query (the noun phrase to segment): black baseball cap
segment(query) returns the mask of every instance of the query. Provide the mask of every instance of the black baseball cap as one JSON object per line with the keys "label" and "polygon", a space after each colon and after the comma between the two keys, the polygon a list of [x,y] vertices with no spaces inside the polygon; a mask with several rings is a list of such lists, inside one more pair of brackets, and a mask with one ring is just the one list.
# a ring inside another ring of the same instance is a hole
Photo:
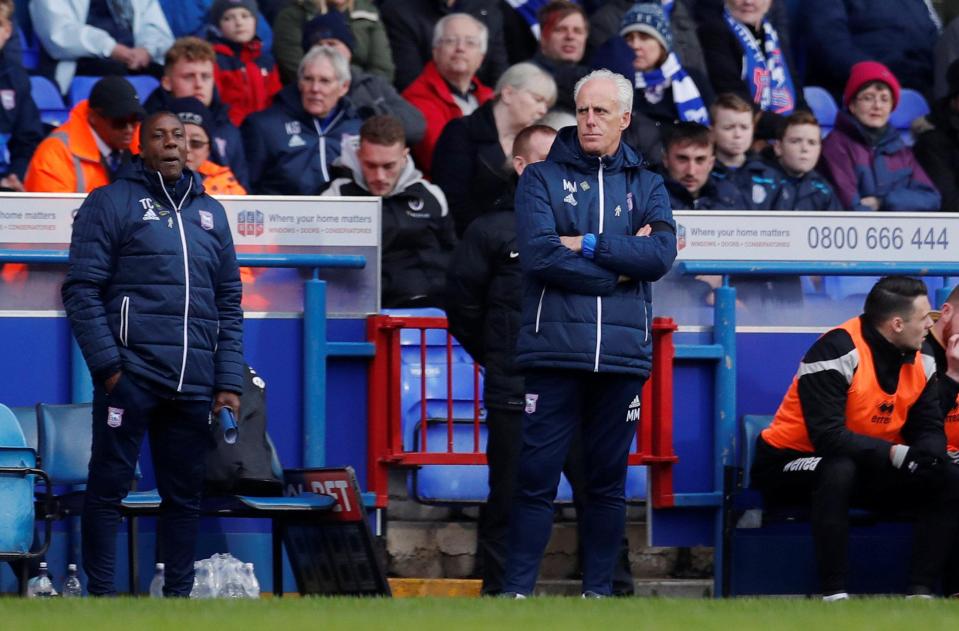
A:
{"label": "black baseball cap", "polygon": [[88,99],[89,107],[105,117],[111,119],[127,119],[136,117],[142,120],[146,113],[133,86],[125,78],[118,76],[108,76],[101,79],[93,86]]}

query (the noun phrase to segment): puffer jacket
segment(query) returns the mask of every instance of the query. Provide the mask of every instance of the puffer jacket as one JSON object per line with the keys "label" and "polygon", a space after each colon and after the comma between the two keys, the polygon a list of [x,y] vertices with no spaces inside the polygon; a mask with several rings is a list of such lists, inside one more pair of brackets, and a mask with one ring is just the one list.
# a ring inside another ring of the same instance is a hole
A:
{"label": "puffer jacket", "polygon": [[[525,368],[552,368],[649,375],[652,347],[652,283],[668,272],[676,256],[675,224],[662,177],[642,168],[642,159],[623,142],[613,155],[601,158],[583,153],[574,126],[559,131],[546,161],[530,165],[523,173],[516,194],[517,242],[525,278],[522,308],[522,322],[517,343],[516,365]],[[589,234],[597,235],[593,260],[563,246],[559,237]],[[636,232],[647,223],[654,229],[649,237],[635,237]]]}
{"label": "puffer jacket", "polygon": [[[394,189],[382,198],[382,220],[381,303],[384,308],[392,308],[412,306],[443,306],[442,299],[446,272],[455,242],[453,227],[445,195],[439,187],[424,180],[420,171],[416,169],[412,159],[408,157]],[[357,154],[359,139],[355,137],[344,143],[342,154],[336,163],[337,169],[343,169],[349,176],[335,179],[323,196],[370,196]]]}
{"label": "puffer jacket", "polygon": [[361,122],[347,97],[341,99],[327,121],[322,122],[310,115],[302,106],[301,95],[295,83],[283,88],[276,96],[272,107],[248,116],[242,129],[249,167],[253,193],[272,195],[316,195],[321,193],[332,179],[331,166],[340,153],[343,135],[358,135]]}
{"label": "puffer jacket", "polygon": [[231,233],[223,207],[205,193],[199,177],[187,170],[172,191],[164,186],[158,172],[148,171],[138,159],[114,183],[94,190],[83,202],[74,221],[69,270],[61,292],[70,325],[95,380],[100,382],[121,369],[160,395],[188,399],[211,399],[215,391],[243,392],[241,283]]}
{"label": "puffer jacket", "polygon": [[834,130],[823,142],[821,170],[831,181],[844,207],[854,210],[871,210],[859,200],[872,196],[880,198],[880,211],[935,211],[940,209],[941,197],[929,178],[917,161],[911,149],[904,144],[897,130],[889,125],[875,144],[871,144],[863,127],[853,116],[844,111],[838,114]]}
{"label": "puffer jacket", "polygon": [[238,127],[248,114],[262,110],[270,105],[274,96],[282,87],[275,61],[259,39],[255,38],[249,42],[239,45],[222,38],[216,38],[213,43],[216,56],[215,77],[217,88],[224,102],[228,104],[230,121]]}

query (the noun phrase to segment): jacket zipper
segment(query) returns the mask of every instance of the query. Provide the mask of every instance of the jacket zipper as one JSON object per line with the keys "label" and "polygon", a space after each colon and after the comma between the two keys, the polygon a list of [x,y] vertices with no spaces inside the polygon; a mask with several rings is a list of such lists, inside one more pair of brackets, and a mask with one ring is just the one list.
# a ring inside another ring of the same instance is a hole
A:
{"label": "jacket zipper", "polygon": [[649,329],[648,308],[644,297],[643,296],[644,315],[645,331],[644,342],[648,341],[649,337]]}
{"label": "jacket zipper", "polygon": [[185,280],[185,291],[183,321],[183,349],[179,381],[177,387],[177,393],[182,390],[188,351],[188,330],[190,285],[190,275],[187,243],[181,213],[181,209],[192,188],[192,177],[189,182],[188,187],[180,201],[179,205],[175,204],[166,188],[161,175],[157,173],[161,187],[171,205],[176,212],[177,224],[182,248]]}
{"label": "jacket zipper", "polygon": [[124,296],[121,303],[120,314],[120,330],[119,334],[121,343],[124,347],[128,346],[129,313],[129,306],[130,300],[129,296]]}
{"label": "jacket zipper", "polygon": [[[323,177],[326,182],[330,182],[330,179],[326,163],[325,133],[318,120],[314,118],[313,121],[319,137],[319,144],[320,164]],[[342,115],[342,111],[333,121],[331,121],[327,129],[332,129]]]}
{"label": "jacket zipper", "polygon": [[546,289],[546,285],[544,285],[542,290],[537,309],[535,327],[534,332],[539,334],[540,327],[540,323],[541,313],[545,295]]}
{"label": "jacket zipper", "polygon": [[[604,211],[605,207],[604,200],[604,190],[603,167],[602,156],[599,160],[598,185],[599,203],[599,219],[598,234],[602,234],[604,227]],[[597,323],[595,353],[594,366],[594,372],[599,372],[601,340],[602,312],[602,297],[597,295]]]}

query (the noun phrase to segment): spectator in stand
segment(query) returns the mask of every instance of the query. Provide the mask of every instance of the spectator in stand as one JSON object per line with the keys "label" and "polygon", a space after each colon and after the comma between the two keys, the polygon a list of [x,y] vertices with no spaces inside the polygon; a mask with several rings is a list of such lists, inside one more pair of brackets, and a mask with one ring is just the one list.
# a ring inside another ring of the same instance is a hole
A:
{"label": "spectator in stand", "polygon": [[772,0],[726,0],[721,16],[700,24],[699,36],[704,50],[710,51],[706,61],[710,80],[716,93],[730,92],[738,95],[751,104],[758,116],[755,133],[756,139],[767,140],[776,138],[782,118],[796,110],[806,108],[798,75],[794,72],[790,52],[782,43],[779,33],[767,16]]}
{"label": "spectator in stand", "polygon": [[776,176],[775,188],[769,187],[768,180],[754,181],[753,186],[767,186],[767,202],[756,209],[765,210],[843,210],[843,206],[827,181],[815,169],[820,157],[822,148],[821,129],[816,118],[810,112],[798,111],[786,118],[780,137],[773,145],[777,168],[772,169]]}
{"label": "spectator in stand", "polygon": [[940,99],[948,95],[949,87],[948,72],[953,62],[959,59],[959,20],[952,20],[939,37],[934,49],[934,87],[930,101]]}
{"label": "spectator in stand", "polygon": [[433,164],[433,181],[443,189],[449,201],[458,236],[462,236],[470,223],[493,206],[494,202],[506,191],[513,172],[506,156],[519,132],[542,117],[556,100],[556,86],[551,76],[539,67],[530,63],[521,63],[510,67],[501,77],[496,86],[494,97],[470,115],[452,120],[447,124],[436,145]]}
{"label": "spectator in stand", "polygon": [[[350,65],[351,77],[350,88],[347,94],[361,119],[365,119],[376,114],[392,115],[401,120],[404,126],[407,144],[413,146],[424,138],[426,128],[425,121],[422,113],[398,94],[390,82],[380,75],[367,72],[355,65]],[[310,20],[303,29],[303,37],[302,48],[307,51],[315,45],[328,45],[338,50],[351,63],[353,59],[353,49],[356,45],[356,40],[347,25],[341,13],[337,11],[331,11],[325,14],[319,15]]]}
{"label": "spectator in stand", "polygon": [[860,62],[872,60],[884,64],[907,87],[922,92],[930,97],[933,83],[933,50],[940,31],[927,0],[803,0],[802,8],[808,45],[807,83],[815,85],[822,85],[839,97],[854,65]]}
{"label": "spectator in stand", "polygon": [[137,131],[145,112],[132,85],[122,77],[108,76],[95,83],[88,99],[80,102],[71,110],[68,120],[39,144],[31,161],[23,183],[28,192],[56,192],[85,193],[115,181],[124,166],[130,162],[132,152],[138,152]]}
{"label": "spectator in stand", "polygon": [[136,74],[152,74],[159,77],[162,71],[160,62],[174,40],[158,0],[127,0],[120,2],[105,0],[32,0],[29,6],[34,31],[42,45],[42,64],[54,78],[63,93],[67,92],[75,74],[98,76]]}
{"label": "spectator in stand", "polygon": [[212,132],[211,161],[229,167],[244,188],[248,188],[248,166],[239,129],[229,120],[229,107],[220,99],[215,87],[215,67],[216,55],[210,43],[195,37],[185,37],[177,40],[167,52],[161,86],[152,93],[145,103],[146,110],[152,113],[170,109],[171,102],[176,98],[195,97],[210,111],[212,118],[209,124]]}
{"label": "spectator in stand", "polygon": [[278,13],[274,27],[275,41],[273,51],[279,66],[281,78],[285,84],[295,80],[298,65],[304,54],[305,28],[308,22],[319,16],[336,14],[347,24],[353,40],[351,44],[354,81],[357,67],[366,73],[377,75],[392,83],[395,71],[390,45],[376,5],[372,0],[293,0]]}
{"label": "spectator in stand", "polygon": [[640,151],[651,164],[661,163],[664,130],[678,120],[709,124],[708,105],[712,102],[713,96],[707,78],[694,70],[687,73],[673,50],[672,30],[662,6],[657,2],[636,3],[623,17],[618,38],[612,39],[602,46],[593,59],[594,66],[610,68],[632,79],[635,89],[631,124],[624,137],[627,142]]}
{"label": "spectator in stand", "polygon": [[327,46],[315,46],[301,60],[298,83],[286,86],[278,94],[272,107],[248,117],[242,129],[249,163],[253,192],[257,194],[288,195],[319,195],[331,181],[331,166],[340,153],[344,136],[358,134],[361,123],[346,95],[350,85],[350,72],[347,60],[334,48]]}
{"label": "spectator in stand", "polygon": [[[660,2],[669,22],[673,43],[673,49],[683,67],[704,77],[707,75],[706,63],[696,30],[696,23],[691,12],[696,0],[639,0],[639,2]],[[624,15],[637,4],[637,0],[609,0],[590,17],[590,30],[588,44],[591,50],[596,51],[609,40],[619,35]]]}
{"label": "spectator in stand", "polygon": [[[178,39],[187,36],[206,37],[209,29],[208,20],[209,11],[213,0],[159,0],[162,9],[174,38]],[[256,33],[263,43],[264,48],[269,50],[273,42],[273,35],[266,9],[271,5],[271,0],[261,0],[257,17]]]}
{"label": "spectator in stand", "polygon": [[933,104],[932,113],[925,118],[932,127],[919,135],[913,148],[916,158],[942,196],[941,210],[959,213],[959,153],[959,59],[949,67],[947,95]]}
{"label": "spectator in stand", "polygon": [[366,120],[360,129],[359,136],[344,143],[342,153],[335,164],[346,169],[349,176],[335,179],[323,196],[382,196],[382,224],[381,303],[384,308],[417,307],[442,307],[446,272],[455,242],[452,223],[444,194],[438,187],[425,181],[410,156],[401,122],[393,116],[377,115]]}
{"label": "spectator in stand", "polygon": [[17,59],[10,58],[4,46],[14,33],[13,15],[14,9],[14,0],[0,0],[0,85],[0,191],[24,191],[23,182],[31,157],[45,135],[38,110],[32,98],[29,78]]}
{"label": "spectator in stand", "polygon": [[673,210],[740,210],[746,207],[738,189],[727,180],[715,180],[711,175],[715,161],[714,139],[709,129],[700,123],[690,122],[680,122],[673,126],[666,135],[663,157],[663,177]]}
{"label": "spectator in stand", "polygon": [[171,103],[170,111],[177,115],[183,125],[186,138],[186,166],[200,177],[206,193],[210,195],[245,195],[246,191],[239,183],[228,166],[223,166],[210,161],[213,116],[199,100],[193,97],[178,98]]}
{"label": "spectator in stand", "polygon": [[940,210],[941,197],[909,148],[903,142],[898,131],[889,124],[889,118],[899,101],[900,85],[896,77],[886,66],[874,61],[859,62],[853,67],[843,94],[843,110],[838,114],[834,130],[823,142],[823,172],[830,178],[844,207],[855,210],[924,211]]}
{"label": "spectator in stand", "polygon": [[572,114],[575,109],[572,94],[575,83],[589,72],[589,67],[581,63],[584,59],[586,40],[590,26],[584,8],[570,0],[552,0],[539,10],[538,22],[541,27],[541,35],[538,50],[530,60],[544,70],[552,75],[557,87],[556,109]]}
{"label": "spectator in stand", "polygon": [[[483,24],[484,30],[487,34],[482,52],[486,60],[478,71],[479,79],[487,85],[493,85],[509,65],[503,33],[503,21],[499,3],[495,0],[392,0],[383,5],[381,14],[388,36],[396,69],[394,82],[398,90],[403,91],[419,77],[431,60],[436,60],[437,28],[440,19],[456,14],[468,14]],[[423,163],[417,157],[417,164],[423,167]]]}
{"label": "spectator in stand", "polygon": [[449,121],[472,113],[492,97],[494,93],[475,76],[487,50],[488,34],[486,25],[466,13],[454,13],[441,18],[436,24],[433,41],[433,59],[427,63],[422,72],[402,93],[403,97],[419,109],[426,121],[426,133],[424,138],[413,150],[414,160],[428,178],[430,173],[434,148],[444,128]]}
{"label": "spectator in stand", "polygon": [[713,179],[719,181],[733,181],[737,173],[747,162],[751,156],[751,147],[753,142],[755,117],[751,105],[736,94],[726,93],[719,95],[710,107],[712,122],[712,132],[715,143],[716,159],[712,174]]}
{"label": "spectator in stand", "polygon": [[274,96],[281,87],[278,70],[272,56],[263,46],[256,34],[256,16],[258,12],[255,0],[215,0],[210,11],[210,22],[215,28],[211,36],[216,56],[215,81],[222,99],[229,107],[229,116],[232,123],[239,127],[248,114],[262,110],[270,105]]}

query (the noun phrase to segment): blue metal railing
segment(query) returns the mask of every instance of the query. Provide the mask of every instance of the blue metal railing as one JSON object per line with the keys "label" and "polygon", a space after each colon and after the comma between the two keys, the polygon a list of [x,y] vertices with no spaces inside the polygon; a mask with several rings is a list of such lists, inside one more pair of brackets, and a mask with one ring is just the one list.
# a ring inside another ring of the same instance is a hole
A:
{"label": "blue metal railing", "polygon": [[723,547],[724,511],[723,507],[725,468],[732,464],[736,453],[737,428],[736,419],[736,289],[729,284],[730,275],[788,276],[805,275],[851,276],[901,275],[946,277],[945,286],[937,290],[936,304],[942,304],[949,292],[949,276],[959,276],[959,263],[873,262],[804,262],[794,261],[772,262],[742,261],[679,261],[677,265],[679,272],[685,275],[723,275],[722,286],[715,290],[713,338],[712,345],[676,345],[676,358],[717,362],[715,380],[714,485],[712,493],[675,494],[677,506],[710,505],[716,508],[714,527],[714,596],[720,597],[724,594],[723,573],[725,551]]}
{"label": "blue metal railing", "polygon": [[[304,356],[303,379],[303,466],[311,468],[326,466],[326,411],[327,391],[326,387],[327,361],[328,357],[372,357],[375,351],[373,344],[362,342],[328,342],[327,337],[326,298],[326,282],[319,277],[320,269],[363,269],[366,265],[366,257],[358,255],[298,254],[241,254],[236,257],[241,266],[279,268],[312,268],[312,278],[304,282],[303,345]],[[66,265],[68,261],[68,250],[0,250],[0,263],[13,263]],[[71,359],[71,396],[74,402],[90,401],[92,392],[92,381],[77,344],[72,340]]]}

